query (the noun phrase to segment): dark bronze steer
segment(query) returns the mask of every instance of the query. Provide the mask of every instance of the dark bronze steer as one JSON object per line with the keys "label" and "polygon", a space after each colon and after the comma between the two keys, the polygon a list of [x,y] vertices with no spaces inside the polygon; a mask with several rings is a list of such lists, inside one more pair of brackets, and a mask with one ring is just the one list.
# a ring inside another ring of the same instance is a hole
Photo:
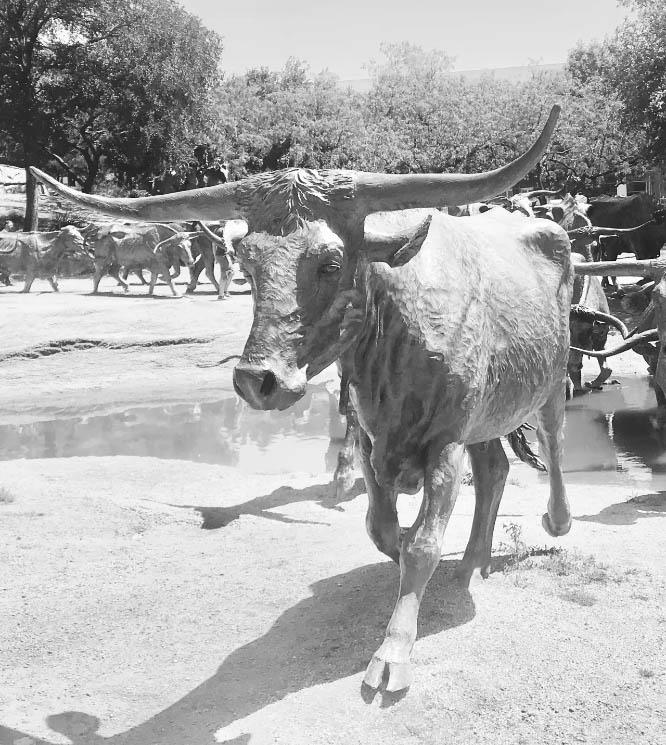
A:
{"label": "dark bronze steer", "polygon": [[[490,198],[508,188],[534,167],[545,150],[559,112],[554,109],[539,140],[524,156],[498,170],[478,175],[389,175],[359,172],[291,170],[260,175],[238,182],[159,197],[115,201],[68,191],[40,172],[35,174],[65,196],[114,216],[142,220],[206,220],[245,219],[250,231],[238,246],[238,256],[252,285],[255,318],[241,359],[233,374],[237,392],[256,409],[286,409],[303,395],[307,379],[339,358],[359,415],[362,460],[369,500],[367,530],[379,549],[400,564],[400,593],[383,643],[366,669],[365,683],[377,688],[388,671],[387,690],[401,690],[411,683],[410,654],[416,637],[419,603],[441,555],[444,531],[457,497],[465,448],[470,452],[477,500],[471,535],[460,569],[467,578],[477,566],[488,573],[493,528],[509,465],[499,439],[535,415],[539,428],[540,455],[548,464],[551,490],[544,526],[552,536],[567,533],[571,522],[560,466],[572,275],[569,240],[559,225],[517,215],[488,213],[463,220],[435,214],[404,247],[365,250],[364,219],[373,212],[462,204]],[[412,492],[424,485],[422,508],[414,524],[401,535],[395,506],[398,492]]]}
{"label": "dark bronze steer", "polygon": [[54,291],[58,291],[57,275],[59,266],[63,258],[83,253],[84,241],[83,237],[76,227],[68,225],[58,231],[21,233],[22,232],[0,232],[0,273],[7,278],[6,284],[9,284],[9,276],[13,273],[21,271],[25,273],[24,293],[29,293],[35,278],[47,279]]}

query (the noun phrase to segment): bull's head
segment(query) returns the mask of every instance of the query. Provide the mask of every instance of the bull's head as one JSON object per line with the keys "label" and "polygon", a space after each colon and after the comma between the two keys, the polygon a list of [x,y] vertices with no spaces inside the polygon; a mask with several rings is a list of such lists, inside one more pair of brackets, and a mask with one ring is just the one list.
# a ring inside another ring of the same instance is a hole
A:
{"label": "bull's head", "polygon": [[[392,175],[338,170],[322,171],[295,169],[257,175],[241,181],[166,195],[133,199],[102,198],[73,191],[33,168],[34,174],[64,196],[82,205],[119,218],[143,221],[214,221],[240,219],[246,221],[248,233],[238,245],[237,254],[252,288],[255,319],[241,359],[234,371],[234,384],[238,393],[256,409],[286,409],[303,395],[307,378],[335,359],[346,343],[342,326],[349,318],[348,305],[353,303],[359,258],[372,242],[373,258],[382,258],[382,241],[365,241],[364,218],[374,212],[459,205],[488,199],[510,188],[533,168],[545,151],[559,114],[559,107],[554,107],[542,133],[530,151],[502,168],[479,174],[424,174]],[[385,240],[386,250],[395,251],[395,240]]]}
{"label": "bull's head", "polygon": [[163,257],[164,263],[168,266],[180,267],[182,265],[191,267],[194,262],[191,249],[192,245],[191,238],[194,234],[186,233],[176,233],[176,234],[160,242],[155,246],[154,251],[155,255]]}
{"label": "bull's head", "polygon": [[68,255],[72,256],[79,255],[84,253],[85,239],[77,228],[71,225],[67,225],[61,229],[59,236],[60,242],[63,248],[63,255]]}

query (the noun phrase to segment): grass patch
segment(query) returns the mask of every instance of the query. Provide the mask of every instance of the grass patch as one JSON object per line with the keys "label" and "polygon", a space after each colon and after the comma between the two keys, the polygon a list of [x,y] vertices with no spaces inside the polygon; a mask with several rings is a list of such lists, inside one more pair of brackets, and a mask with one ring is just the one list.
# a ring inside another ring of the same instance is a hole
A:
{"label": "grass patch", "polygon": [[10,504],[15,501],[15,497],[9,490],[2,486],[0,486],[0,504]]}
{"label": "grass patch", "polygon": [[508,556],[504,568],[504,573],[519,569],[527,569],[535,567],[535,562],[531,561],[534,557],[549,556],[556,555],[562,552],[561,548],[544,546],[543,547],[531,546],[526,543],[522,536],[522,527],[516,523],[510,523],[501,525],[509,540],[500,542],[497,549]]}
{"label": "grass patch", "polygon": [[543,569],[560,577],[569,577],[586,584],[606,584],[623,582],[628,576],[637,574],[635,569],[622,570],[609,566],[598,561],[595,557],[590,555],[586,556],[577,551],[569,551],[563,550],[556,555],[550,556],[540,565]]}
{"label": "grass patch", "polygon": [[[593,556],[583,554],[575,550],[571,551],[556,547],[539,547],[527,545],[522,536],[522,527],[516,523],[509,523],[502,526],[509,540],[499,543],[498,549],[507,555],[503,571],[507,573],[532,569],[540,569],[563,579],[572,581],[577,585],[602,585],[622,582],[641,572],[635,568],[617,568],[601,563]],[[593,605],[597,599],[588,592],[571,587],[567,589],[566,599],[581,605]]]}
{"label": "grass patch", "polygon": [[639,668],[638,672],[640,677],[647,679],[649,679],[655,677],[655,672],[652,670],[644,668]]}
{"label": "grass patch", "polygon": [[561,598],[568,601],[585,607],[589,607],[595,605],[598,601],[595,595],[583,589],[572,587],[573,588],[568,588],[560,594]]}

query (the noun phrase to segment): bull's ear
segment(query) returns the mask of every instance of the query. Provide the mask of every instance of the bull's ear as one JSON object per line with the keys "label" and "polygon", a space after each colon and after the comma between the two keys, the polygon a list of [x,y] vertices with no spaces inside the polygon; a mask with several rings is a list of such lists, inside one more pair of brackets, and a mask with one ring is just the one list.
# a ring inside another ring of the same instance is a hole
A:
{"label": "bull's ear", "polygon": [[435,209],[412,209],[393,212],[375,213],[365,218],[363,250],[364,256],[368,261],[378,261],[393,264],[393,260],[400,250],[413,240],[424,224],[428,224],[433,215],[440,211]]}
{"label": "bull's ear", "polygon": [[563,208],[559,206],[553,206],[552,211],[553,221],[559,224],[563,221],[565,216],[565,212]]}
{"label": "bull's ear", "polygon": [[388,263],[392,266],[401,266],[409,262],[420,250],[428,234],[432,216],[428,216],[418,228],[412,238],[392,255]]}

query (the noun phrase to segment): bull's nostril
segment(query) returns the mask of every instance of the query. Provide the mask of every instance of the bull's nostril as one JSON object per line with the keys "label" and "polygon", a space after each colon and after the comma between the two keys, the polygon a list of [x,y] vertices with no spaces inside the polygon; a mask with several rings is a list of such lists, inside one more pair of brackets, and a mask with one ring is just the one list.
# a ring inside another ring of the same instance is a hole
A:
{"label": "bull's nostril", "polygon": [[260,394],[266,397],[270,396],[274,392],[277,387],[277,381],[275,375],[271,371],[267,371],[265,375],[260,389]]}

